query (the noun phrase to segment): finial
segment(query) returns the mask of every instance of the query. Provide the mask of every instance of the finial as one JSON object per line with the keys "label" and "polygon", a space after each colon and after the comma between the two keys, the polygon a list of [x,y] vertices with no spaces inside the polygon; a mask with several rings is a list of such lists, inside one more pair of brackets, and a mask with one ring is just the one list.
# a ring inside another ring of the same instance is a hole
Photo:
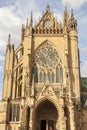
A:
{"label": "finial", "polygon": [[22,24],[22,32],[24,29],[24,24]]}
{"label": "finial", "polygon": [[11,35],[9,33],[8,38],[8,45],[12,44],[11,43]]}
{"label": "finial", "polygon": [[28,17],[26,23],[26,28],[28,28]]}
{"label": "finial", "polygon": [[31,13],[30,24],[32,27],[32,21],[33,23],[32,16],[32,11]]}
{"label": "finial", "polygon": [[65,8],[64,12],[67,13],[67,6],[65,6]]}
{"label": "finial", "polygon": [[50,6],[48,5],[47,4],[46,11],[50,11]]}
{"label": "finial", "polygon": [[75,19],[74,18],[73,8],[71,11],[71,20]]}

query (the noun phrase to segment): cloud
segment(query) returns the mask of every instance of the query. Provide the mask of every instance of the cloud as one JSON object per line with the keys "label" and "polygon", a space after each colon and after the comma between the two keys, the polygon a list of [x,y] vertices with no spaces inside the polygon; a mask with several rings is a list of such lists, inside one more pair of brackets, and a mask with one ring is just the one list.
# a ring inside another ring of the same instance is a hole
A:
{"label": "cloud", "polygon": [[83,77],[87,77],[87,60],[85,61],[84,61],[82,66],[81,69],[81,76]]}
{"label": "cloud", "polygon": [[0,101],[2,98],[2,90],[0,90]]}
{"label": "cloud", "polygon": [[1,9],[0,7],[0,20],[1,18],[0,23],[0,50],[4,49],[7,43],[8,34],[11,33],[12,35],[12,41],[13,43],[19,41],[19,34],[20,36],[19,26],[21,26],[21,19],[14,14],[10,8],[6,7],[2,7]]}
{"label": "cloud", "polygon": [[87,0],[79,0],[78,2],[75,0],[62,0],[63,5],[67,5],[71,7],[69,8],[73,8],[78,9],[84,4],[85,4],[86,1],[87,3]]}
{"label": "cloud", "polygon": [[0,54],[0,62],[5,60],[5,56],[1,56]]}
{"label": "cloud", "polygon": [[4,68],[4,67],[0,65],[0,72],[2,72]]}
{"label": "cloud", "polygon": [[79,49],[81,50],[80,51],[81,55],[86,55],[87,53],[87,47],[83,47]]}

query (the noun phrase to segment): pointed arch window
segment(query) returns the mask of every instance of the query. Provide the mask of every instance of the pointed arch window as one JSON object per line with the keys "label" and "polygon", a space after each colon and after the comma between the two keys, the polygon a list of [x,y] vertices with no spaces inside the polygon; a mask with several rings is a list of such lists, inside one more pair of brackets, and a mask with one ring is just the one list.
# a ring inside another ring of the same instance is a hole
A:
{"label": "pointed arch window", "polygon": [[35,82],[38,83],[38,67],[36,65],[34,68],[34,72]]}
{"label": "pointed arch window", "polygon": [[13,105],[13,121],[16,121],[16,105]]}
{"label": "pointed arch window", "polygon": [[50,72],[48,72],[48,79],[50,83]]}
{"label": "pointed arch window", "polygon": [[45,82],[46,78],[46,72],[44,72],[43,75],[43,82]]}
{"label": "pointed arch window", "polygon": [[40,70],[39,78],[39,82],[42,83],[42,72]]}
{"label": "pointed arch window", "polygon": [[22,84],[19,84],[18,89],[18,97],[22,97],[21,96],[22,92],[21,94],[22,90]]}
{"label": "pointed arch window", "polygon": [[64,68],[60,67],[60,81],[62,84],[63,80],[63,69]]}
{"label": "pointed arch window", "polygon": [[52,83],[56,82],[54,80],[54,72],[52,70],[52,73],[50,75],[50,82]]}
{"label": "pointed arch window", "polygon": [[56,67],[56,83],[59,83],[60,81],[60,76],[59,69],[60,68]]}
{"label": "pointed arch window", "polygon": [[10,116],[9,120],[12,121],[19,121],[20,119],[20,105],[16,104],[14,104],[10,106]]}

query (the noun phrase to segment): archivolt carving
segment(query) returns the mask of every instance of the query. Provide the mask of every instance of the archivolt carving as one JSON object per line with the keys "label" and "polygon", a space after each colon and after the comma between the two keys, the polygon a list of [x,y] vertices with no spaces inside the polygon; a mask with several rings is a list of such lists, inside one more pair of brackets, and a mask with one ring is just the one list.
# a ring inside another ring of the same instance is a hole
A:
{"label": "archivolt carving", "polygon": [[50,101],[53,105],[54,103],[54,105],[57,110],[58,111],[60,104],[61,103],[57,104],[59,103],[51,97],[52,98],[48,97],[44,97],[42,98],[36,102],[35,108],[37,108],[40,103],[46,100]]}

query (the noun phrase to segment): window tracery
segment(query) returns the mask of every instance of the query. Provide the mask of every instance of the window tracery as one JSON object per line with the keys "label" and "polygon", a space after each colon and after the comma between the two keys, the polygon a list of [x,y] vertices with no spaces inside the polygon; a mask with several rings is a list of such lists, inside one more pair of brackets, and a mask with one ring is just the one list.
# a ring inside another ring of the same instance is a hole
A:
{"label": "window tracery", "polygon": [[35,64],[36,66],[34,68],[35,82],[38,83],[43,83],[47,80],[45,79],[48,79],[50,83],[59,83],[63,82],[63,68],[60,62],[61,62],[61,60],[59,56],[59,55],[54,47],[48,42],[47,42],[43,44],[36,50],[35,55]]}
{"label": "window tracery", "polygon": [[45,68],[50,67],[51,67],[55,66],[58,62],[59,56],[55,48],[51,47],[53,46],[48,43],[46,43],[44,44],[40,47],[36,53],[36,57],[35,58],[37,63],[41,66]]}

